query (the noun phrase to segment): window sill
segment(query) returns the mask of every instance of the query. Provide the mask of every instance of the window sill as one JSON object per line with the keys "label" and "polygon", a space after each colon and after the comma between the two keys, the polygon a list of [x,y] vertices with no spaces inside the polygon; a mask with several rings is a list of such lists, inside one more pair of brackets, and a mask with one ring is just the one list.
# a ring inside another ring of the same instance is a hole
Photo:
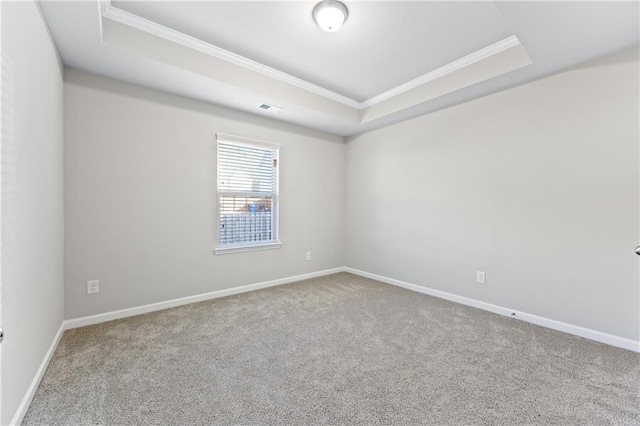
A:
{"label": "window sill", "polygon": [[266,250],[277,249],[281,247],[281,242],[273,242],[275,243],[260,244],[245,246],[217,247],[214,251],[214,255],[220,255],[246,252]]}

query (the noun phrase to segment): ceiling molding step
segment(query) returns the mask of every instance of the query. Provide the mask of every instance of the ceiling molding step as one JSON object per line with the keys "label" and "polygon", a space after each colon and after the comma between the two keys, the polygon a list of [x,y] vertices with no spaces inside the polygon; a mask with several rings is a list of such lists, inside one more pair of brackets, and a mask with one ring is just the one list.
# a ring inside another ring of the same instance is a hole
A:
{"label": "ceiling molding step", "polygon": [[532,60],[522,45],[517,43],[479,59],[473,61],[442,74],[435,78],[422,83],[410,91],[406,91],[360,111],[361,124],[372,121],[453,92],[532,64]]}
{"label": "ceiling molding step", "polygon": [[306,81],[290,75],[252,60],[188,35],[164,26],[113,6],[110,0],[100,1],[100,9],[101,16],[173,42],[259,73],[332,100],[357,109],[361,109],[361,103],[357,101]]}
{"label": "ceiling molding step", "polygon": [[[157,40],[172,43],[177,47],[189,49],[183,52],[192,52],[214,61],[221,61],[218,66],[212,68],[210,64],[203,69],[200,61],[200,73],[210,78],[221,79],[226,83],[238,85],[238,72],[244,70],[266,78],[275,80],[310,96],[320,96],[327,102],[338,102],[330,109],[334,115],[347,119],[343,114],[357,113],[351,120],[361,123],[366,123],[414,106],[459,89],[530,64],[531,60],[517,37],[513,35],[438,68],[384,92],[360,102],[277,70],[193,37],[113,6],[110,0],[98,0],[102,42],[108,44],[122,45],[128,37],[126,47],[130,50],[135,48],[131,41],[135,31]],[[113,28],[110,37],[105,36],[105,25],[121,25],[123,30],[128,27],[129,34],[114,38]],[[167,62],[174,66],[181,66],[172,59],[176,57],[177,51],[173,54],[161,58],[153,55],[153,59]],[[198,72],[194,64],[199,60],[193,59],[185,69],[194,72]],[[223,63],[231,67],[240,67],[235,70],[220,71]],[[305,106],[317,109],[318,105],[311,101]],[[210,74],[212,69],[217,69],[222,75]],[[340,112],[338,106],[353,110]],[[317,111],[324,110],[330,106],[325,105]],[[155,46],[152,51],[157,52],[160,46]],[[224,74],[234,76],[229,79]],[[488,63],[492,63],[491,67],[487,68]],[[248,90],[259,90],[255,87]],[[281,87],[286,93],[288,89]]]}
{"label": "ceiling molding step", "polygon": [[393,97],[418,87],[426,83],[437,79],[495,55],[513,47],[521,44],[516,36],[512,35],[502,40],[443,66],[398,86],[366,100],[361,103],[360,109],[368,108]]}
{"label": "ceiling molding step", "polygon": [[303,108],[343,120],[348,123],[359,123],[359,110],[300,88],[211,55],[202,52],[109,18],[102,17],[102,43],[129,52],[139,57],[148,59],[204,77],[220,85],[234,88],[248,94],[244,101],[249,101],[248,107],[253,111],[256,106],[263,102],[273,102],[285,108],[294,105],[298,109]]}
{"label": "ceiling molding step", "polygon": [[518,38],[513,35],[409,81],[361,102],[285,73],[219,47],[113,6],[110,0],[99,1],[101,16],[173,42],[264,75],[359,110],[363,110],[403,93],[414,89],[426,83],[437,79],[511,48],[520,44]]}

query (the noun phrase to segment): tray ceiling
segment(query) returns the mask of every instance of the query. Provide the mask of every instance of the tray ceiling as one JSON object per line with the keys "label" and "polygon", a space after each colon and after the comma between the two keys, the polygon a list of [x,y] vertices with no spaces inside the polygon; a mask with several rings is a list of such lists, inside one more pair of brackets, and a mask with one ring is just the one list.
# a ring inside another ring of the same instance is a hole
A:
{"label": "tray ceiling", "polygon": [[[62,59],[67,66],[132,83],[346,136],[383,126],[529,81],[580,63],[638,45],[638,4],[634,2],[345,2],[351,13],[342,30],[329,34],[319,29],[310,17],[315,2],[120,2],[88,2],[45,2],[41,5]],[[277,114],[257,110],[257,106],[264,102],[284,108]]]}
{"label": "tray ceiling", "polygon": [[492,2],[416,2],[402,3],[380,2],[371,3],[357,2],[349,3],[350,16],[344,26],[335,33],[324,32],[310,19],[315,2],[179,2],[149,2],[113,1],[113,6],[314,84],[360,102],[364,101],[513,35],[507,23]]}

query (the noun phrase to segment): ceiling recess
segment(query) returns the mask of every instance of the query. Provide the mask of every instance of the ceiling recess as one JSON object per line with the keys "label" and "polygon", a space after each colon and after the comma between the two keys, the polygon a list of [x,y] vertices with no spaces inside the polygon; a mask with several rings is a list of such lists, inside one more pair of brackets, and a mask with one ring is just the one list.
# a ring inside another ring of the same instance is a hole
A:
{"label": "ceiling recess", "polygon": [[[347,0],[349,17],[338,33],[324,33],[312,20],[312,9],[320,2],[134,2],[118,0],[97,0],[78,2],[41,2],[41,7],[65,67],[217,105],[269,117],[342,136],[358,134],[494,93],[638,45],[638,2],[398,2],[386,1],[360,2]],[[237,34],[238,22],[249,28],[265,28],[260,37]],[[273,107],[285,104],[287,114]]]}

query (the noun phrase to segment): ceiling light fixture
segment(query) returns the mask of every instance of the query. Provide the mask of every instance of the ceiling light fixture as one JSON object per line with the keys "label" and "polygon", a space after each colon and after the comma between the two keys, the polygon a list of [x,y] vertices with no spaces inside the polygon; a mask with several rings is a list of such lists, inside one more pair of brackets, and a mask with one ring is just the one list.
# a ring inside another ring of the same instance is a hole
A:
{"label": "ceiling light fixture", "polygon": [[320,2],[316,5],[313,11],[313,16],[314,20],[323,31],[332,32],[337,31],[343,24],[346,20],[348,16],[348,11],[345,5],[339,1],[329,0]]}

